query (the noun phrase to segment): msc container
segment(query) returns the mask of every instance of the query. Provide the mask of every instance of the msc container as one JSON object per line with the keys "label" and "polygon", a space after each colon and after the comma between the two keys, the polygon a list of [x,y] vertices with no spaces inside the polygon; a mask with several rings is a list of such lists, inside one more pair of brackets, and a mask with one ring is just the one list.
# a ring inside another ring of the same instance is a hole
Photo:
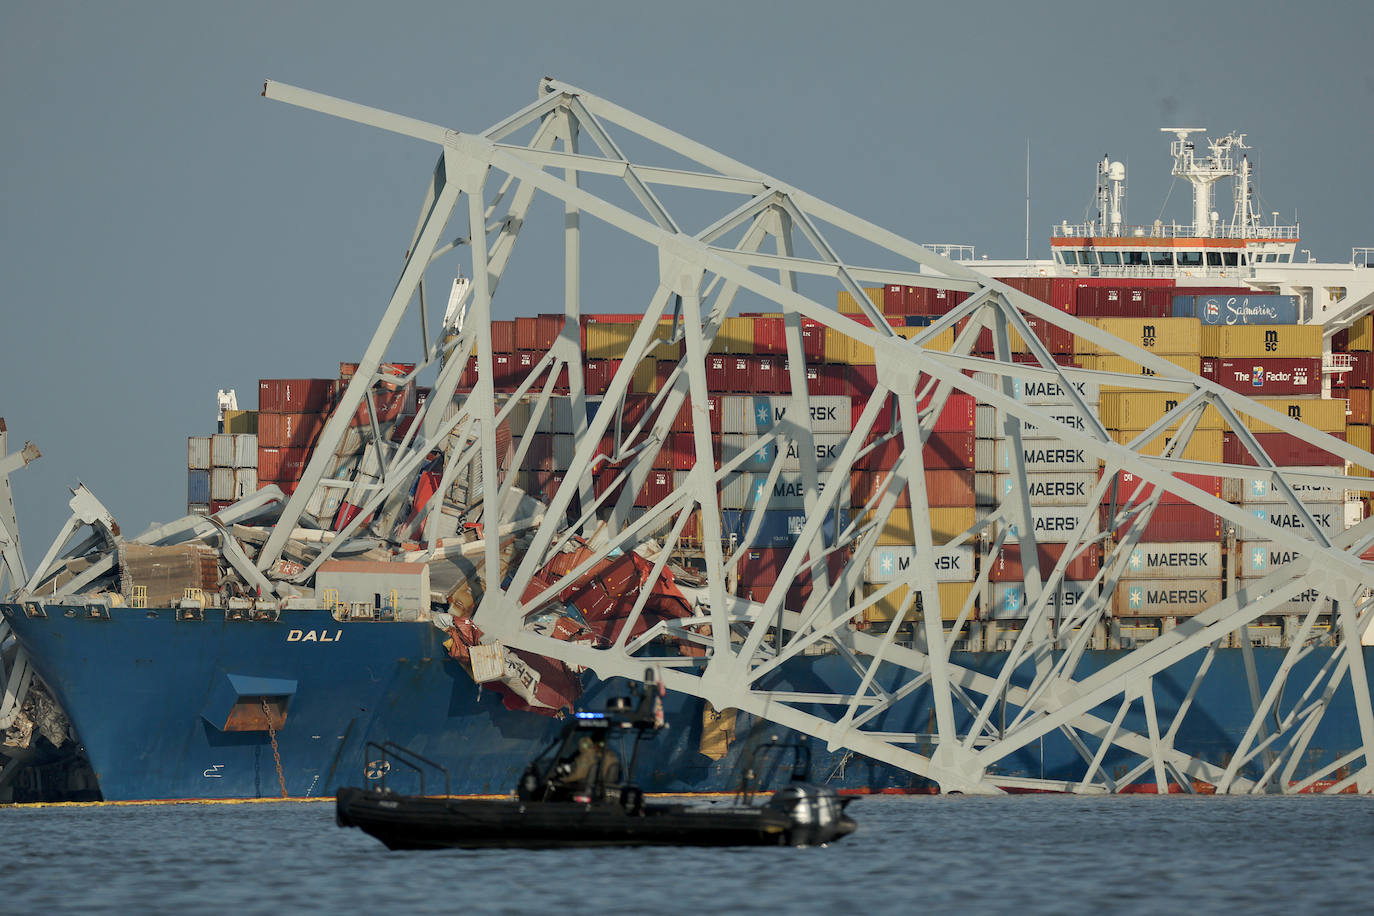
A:
{"label": "msc container", "polygon": [[[866,622],[877,625],[890,624],[908,603],[908,587],[899,586],[865,610],[863,615]],[[938,583],[936,588],[941,608],[941,618],[945,621],[957,620],[972,591],[972,583],[955,582],[951,583]],[[903,617],[904,621],[916,621],[920,619],[923,603],[919,594]],[[864,585],[863,595],[865,599],[887,587],[879,584]],[[978,609],[975,603],[969,619],[977,619]]]}
{"label": "msc container", "polygon": [[[1107,391],[1102,394],[1099,412],[1102,423],[1109,429],[1145,429],[1157,421],[1165,414],[1177,408],[1183,399],[1180,393],[1143,391]],[[1224,424],[1220,414],[1214,407],[1208,407],[1195,427],[1198,431],[1224,429]]]}
{"label": "msc container", "polygon": [[[1046,440],[1022,442],[1022,456],[1026,472],[1063,472],[1096,469],[1098,465],[1097,459],[1082,448]],[[1014,452],[1010,439],[1004,437],[995,439],[978,439],[976,445],[975,470],[987,472],[1011,472]]]}
{"label": "msc container", "polygon": [[234,434],[256,434],[258,430],[258,411],[252,410],[225,410],[223,424],[223,432]]}
{"label": "msc container", "polygon": [[[982,615],[982,619],[1003,620],[1027,619],[1031,605],[1027,601],[1025,585],[1020,582],[998,582],[991,586],[991,607]],[[1049,614],[1053,617],[1057,611],[1060,617],[1084,600],[1090,583],[1065,579],[1049,596],[1046,602]]]}
{"label": "msc container", "polygon": [[210,500],[211,484],[210,480],[211,472],[207,469],[188,468],[187,504],[208,504]]}
{"label": "msc container", "polygon": [[[1160,505],[1154,509],[1140,537],[1141,542],[1198,542],[1219,540],[1227,523],[1223,518],[1200,507],[1184,504],[1180,505]],[[1122,539],[1134,523],[1133,519],[1118,525],[1115,532],[1116,539]],[[1110,508],[1105,506],[1100,509],[1101,526],[1104,530],[1110,528]]]}
{"label": "msc container", "polygon": [[[928,469],[924,471],[927,506],[950,507],[974,505],[974,472],[970,470]],[[869,471],[856,469],[851,472],[851,504],[856,507],[864,507],[881,490],[889,472],[885,471]],[[911,494],[909,488],[905,486],[898,492],[896,506],[902,507],[911,506]]]}
{"label": "msc container", "polygon": [[[1024,582],[1025,574],[1020,545],[1008,545],[1003,547],[994,555],[986,559],[989,582]],[[1101,548],[1099,544],[1093,543],[1082,546],[1071,558],[1065,569],[1065,579],[1091,581],[1097,574],[1101,565]],[[1062,557],[1067,545],[1063,543],[1043,543],[1037,545],[1037,558],[1042,582],[1054,568]]]}
{"label": "msc container", "polygon": [[1321,359],[1313,357],[1293,358],[1266,358],[1234,359],[1215,357],[1208,357],[1201,360],[1200,374],[1227,389],[1253,395],[1316,395],[1322,392]]}
{"label": "msc container", "polygon": [[[1192,354],[1198,352],[1200,323],[1195,318],[1095,318],[1090,322],[1100,330],[1141,348],[1159,353],[1173,353]],[[1113,355],[1112,348],[1103,348],[1086,338],[1075,336],[1075,352],[1087,355]]]}
{"label": "msc container", "polygon": [[333,379],[259,379],[259,413],[317,413],[329,407],[338,388],[339,382]]}
{"label": "msc container", "polygon": [[[883,583],[911,577],[917,561],[915,548],[910,545],[887,545],[875,547],[870,555],[866,568],[866,580],[873,583]],[[932,569],[937,582],[970,582],[976,580],[974,552],[972,545],[953,547],[936,547],[928,563]]]}
{"label": "msc container", "polygon": [[[929,525],[933,543],[937,545],[943,544],[962,534],[975,523],[976,514],[973,506],[961,507],[932,507],[929,511]],[[914,530],[912,526],[912,515],[909,508],[892,510],[876,542],[881,546],[914,544]],[[863,515],[862,524],[867,525],[874,521],[877,513],[875,509]]]}
{"label": "msc container", "polygon": [[[1078,506],[1087,505],[1098,478],[1097,473],[1090,471],[1072,472],[1043,472],[1026,474],[1024,480],[1030,506]],[[1019,480],[1015,475],[985,473],[977,475],[977,504],[983,506],[996,506],[1010,500]]]}
{"label": "msc container", "polygon": [[[1083,355],[1075,357],[1075,364],[1082,368],[1128,375],[1149,376],[1158,374],[1153,370],[1145,367],[1126,357],[1115,355]],[[1158,353],[1157,357],[1178,367],[1194,375],[1200,374],[1202,359],[1195,354],[1180,354]],[[1104,384],[1100,390],[1139,390],[1137,389],[1124,389],[1120,386],[1108,386]]]}
{"label": "msc container", "polygon": [[[211,465],[211,436],[193,436],[188,438],[188,452],[187,465],[188,469],[209,471]],[[204,500],[192,500],[192,502],[208,502],[208,497]]]}
{"label": "msc container", "polygon": [[[761,513],[760,528],[750,547],[789,547],[795,543],[807,521],[806,513],[801,510],[766,510]],[[755,515],[752,510],[721,510],[722,536],[729,542],[742,544]],[[825,546],[833,545],[837,531],[843,531],[849,521],[848,509],[838,508],[826,513],[821,524]]]}
{"label": "msc container", "polygon": [[[1186,445],[1180,450],[1175,450],[1171,457],[1192,461],[1217,462],[1222,461],[1224,433],[1219,429],[1198,429],[1193,432]],[[1159,457],[1172,440],[1174,435],[1170,432],[1164,432],[1138,450],[1140,454],[1151,457]],[[1135,429],[1109,429],[1112,439],[1121,444],[1128,444],[1145,432],[1143,428]]]}
{"label": "msc container", "polygon": [[1116,588],[1113,598],[1113,614],[1118,617],[1158,617],[1193,616],[1205,610],[1221,600],[1221,579],[1201,579],[1179,581],[1171,579],[1146,579],[1123,581]]}
{"label": "msc container", "polygon": [[226,467],[213,467],[210,473],[210,497],[212,502],[231,500],[235,499],[235,484],[234,469]]}
{"label": "msc container", "polygon": [[328,418],[317,413],[265,413],[260,416],[257,444],[261,446],[280,448],[306,448],[313,444],[323,429]]}
{"label": "msc container", "polygon": [[1167,577],[1182,579],[1219,579],[1223,577],[1222,560],[1222,544],[1218,541],[1178,542],[1139,542],[1132,551],[1121,579],[1155,579]]}
{"label": "msc container", "polygon": [[[1259,524],[1241,526],[1237,534],[1239,540],[1262,540],[1271,537],[1275,528],[1311,536],[1311,531],[1299,512],[1285,504],[1273,504],[1261,506],[1246,507]],[[1344,530],[1344,505],[1343,501],[1305,503],[1303,507],[1319,530],[1329,535]]]}
{"label": "msc container", "polygon": [[[1344,459],[1324,451],[1320,446],[1305,438],[1278,432],[1254,433],[1256,442],[1274,464],[1280,466],[1333,467],[1344,465]],[[1260,464],[1234,433],[1225,433],[1223,437],[1223,459],[1225,463],[1252,466]],[[1333,438],[1344,440],[1345,434],[1332,433]],[[1349,427],[1356,430],[1361,427]]]}
{"label": "msc container", "polygon": [[[1344,432],[1346,424],[1346,404],[1344,400],[1328,399],[1286,399],[1256,398],[1255,402],[1315,429],[1327,433]],[[1277,428],[1261,420],[1248,416],[1244,416],[1246,427],[1255,433],[1278,432]]]}
{"label": "msc container", "polygon": [[[1007,420],[1020,421],[1022,440],[1037,439],[1058,439],[1061,433],[1047,427],[1038,427],[1017,415],[989,405],[978,405],[976,409],[976,434],[983,439],[993,439],[1004,435]],[[1071,407],[1059,405],[1047,405],[1036,408],[1051,420],[1078,432],[1086,433],[1088,429],[1087,419]]]}
{"label": "msc container", "polygon": [[1294,325],[1268,324],[1202,328],[1200,354],[1205,357],[1254,357],[1261,356],[1295,358],[1320,358],[1322,351],[1322,325]]}
{"label": "msc container", "polygon": [[1211,293],[1203,295],[1174,295],[1172,303],[1173,316],[1178,317],[1190,317],[1199,319],[1203,325],[1294,324],[1298,321],[1297,297],[1290,295],[1262,294],[1232,294]]}
{"label": "msc container", "polygon": [[[1034,528],[1034,535],[1037,543],[1066,543],[1072,538],[1083,514],[1088,511],[1090,517],[1082,538],[1087,539],[1095,538],[1098,530],[1098,522],[1097,513],[1079,507],[1031,506],[1030,511]],[[1008,542],[1019,542],[1019,524],[1004,522]]]}

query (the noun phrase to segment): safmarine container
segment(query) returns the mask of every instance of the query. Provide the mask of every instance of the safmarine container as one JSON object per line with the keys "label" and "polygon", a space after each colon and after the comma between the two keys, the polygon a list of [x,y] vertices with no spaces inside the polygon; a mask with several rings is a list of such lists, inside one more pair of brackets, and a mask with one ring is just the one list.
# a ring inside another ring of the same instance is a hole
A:
{"label": "safmarine container", "polygon": [[1222,544],[1218,541],[1206,541],[1190,542],[1139,542],[1132,551],[1121,577],[1152,579],[1172,577],[1179,579],[1219,579],[1223,577],[1222,558]]}
{"label": "safmarine container", "polygon": [[1175,295],[1172,302],[1173,316],[1178,317],[1190,317],[1199,319],[1203,325],[1294,324],[1298,321],[1297,296],[1270,294],[1232,294],[1210,293],[1203,295]]}
{"label": "safmarine container", "polygon": [[[1027,495],[1031,506],[1078,506],[1087,505],[1098,479],[1097,473],[1090,471],[1052,472],[1027,473],[1024,478]],[[1018,487],[1018,478],[1013,474],[978,474],[978,504],[985,506],[999,505],[1011,498],[1013,493]]]}
{"label": "safmarine container", "polygon": [[1201,342],[1200,355],[1218,357],[1247,357],[1260,356],[1298,358],[1321,357],[1323,328],[1319,325],[1256,324],[1225,327],[1208,326],[1201,329]]}
{"label": "safmarine container", "polygon": [[1169,578],[1165,579],[1148,579],[1122,580],[1115,591],[1113,599],[1113,614],[1118,617],[1147,617],[1192,616],[1205,610],[1221,600],[1221,580],[1203,579],[1181,580]]}
{"label": "safmarine container", "polygon": [[1266,395],[1320,395],[1322,388],[1321,359],[1314,357],[1288,358],[1231,358],[1209,357],[1201,360],[1200,374],[1226,388],[1253,396]]}
{"label": "safmarine container", "polygon": [[[982,619],[1001,620],[1023,620],[1028,618],[1031,605],[1027,597],[1026,586],[1021,582],[997,582],[991,586],[991,606],[981,615]],[[1083,601],[1091,583],[1075,580],[1062,580],[1046,599],[1047,611],[1052,618],[1057,613],[1061,618]]]}
{"label": "safmarine container", "polygon": [[[915,548],[910,545],[884,545],[873,548],[866,567],[866,580],[872,583],[883,583],[910,577],[917,562]],[[938,582],[972,582],[976,577],[974,551],[971,545],[953,547],[937,546],[927,565],[931,567]]]}
{"label": "safmarine container", "polygon": [[[1033,440],[1022,443],[1022,456],[1026,472],[1063,472],[1096,469],[1098,465],[1097,459],[1082,448],[1051,440]],[[974,466],[978,471],[1010,472],[1014,451],[1010,439],[1004,437],[995,439],[977,439],[976,444],[976,455]]]}
{"label": "safmarine container", "polygon": [[[1237,534],[1239,540],[1262,540],[1270,538],[1275,528],[1310,536],[1310,530],[1299,511],[1284,504],[1259,505],[1246,508],[1257,519],[1257,524],[1242,526]],[[1317,528],[1328,535],[1344,530],[1344,501],[1304,503],[1304,508]]]}

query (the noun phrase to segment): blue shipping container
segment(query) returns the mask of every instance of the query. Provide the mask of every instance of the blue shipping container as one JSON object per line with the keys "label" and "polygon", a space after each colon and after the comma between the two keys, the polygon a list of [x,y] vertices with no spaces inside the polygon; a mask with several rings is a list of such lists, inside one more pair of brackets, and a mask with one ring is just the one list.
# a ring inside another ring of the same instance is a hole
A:
{"label": "blue shipping container", "polygon": [[[751,543],[752,548],[781,548],[793,546],[808,518],[803,510],[765,510],[758,534]],[[721,511],[722,535],[728,539],[733,535],[741,545],[754,516],[754,510],[723,510]],[[841,531],[849,524],[849,510],[840,508],[828,512],[823,523],[823,538],[828,547],[835,541],[837,517]]]}
{"label": "blue shipping container", "polygon": [[1196,317],[1205,325],[1282,324],[1296,324],[1298,319],[1297,297],[1289,295],[1259,294],[1208,294],[1204,295],[1174,295],[1172,313],[1174,317]]}
{"label": "blue shipping container", "polygon": [[188,472],[188,483],[187,500],[188,504],[208,504],[210,500],[210,471],[191,469]]}

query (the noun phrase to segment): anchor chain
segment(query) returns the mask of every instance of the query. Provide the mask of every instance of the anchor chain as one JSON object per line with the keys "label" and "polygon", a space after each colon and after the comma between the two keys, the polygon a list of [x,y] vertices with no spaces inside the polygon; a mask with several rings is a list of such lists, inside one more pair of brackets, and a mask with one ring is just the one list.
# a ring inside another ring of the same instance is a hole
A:
{"label": "anchor chain", "polygon": [[275,728],[270,708],[264,697],[261,702],[266,719],[280,790],[281,797],[286,798],[287,794]]}

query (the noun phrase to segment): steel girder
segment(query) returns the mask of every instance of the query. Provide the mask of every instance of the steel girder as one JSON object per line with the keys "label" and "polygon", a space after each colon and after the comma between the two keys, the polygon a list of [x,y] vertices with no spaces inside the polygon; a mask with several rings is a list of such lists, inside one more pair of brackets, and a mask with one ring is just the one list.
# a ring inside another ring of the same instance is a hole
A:
{"label": "steel girder", "polygon": [[[1021,293],[581,89],[546,78],[534,102],[482,133],[468,134],[285,85],[266,83],[263,95],[433,143],[441,150],[400,278],[356,375],[257,564],[265,571],[275,563],[359,405],[364,403],[404,315],[417,300],[424,324],[425,271],[444,254],[467,253],[471,290],[462,325],[424,338],[419,370],[437,371],[433,393],[402,444],[376,442],[382,480],[331,549],[363,530],[363,519],[412,486],[423,460],[443,454],[442,494],[460,474],[481,471],[483,525],[489,533],[511,523],[515,470],[545,414],[566,398],[578,425],[574,454],[527,547],[499,586],[489,576],[475,619],[488,638],[612,676],[637,677],[652,663],[665,685],[930,778],[944,791],[989,792],[1020,788],[1119,792],[1151,772],[1158,791],[1206,783],[1223,791],[1374,790],[1374,721],[1360,636],[1369,623],[1372,574],[1359,556],[1374,543],[1374,524],[1330,532],[1317,525],[1291,487],[1297,481],[1360,489],[1340,474],[1281,475],[1248,429],[1255,422],[1311,439],[1346,462],[1368,462],[1367,454]],[[1113,593],[1164,494],[1217,515],[1231,531],[1256,531],[1295,558],[1262,578],[1231,580],[1228,595],[1154,638],[1087,664],[1089,649],[1111,638]],[[674,544],[698,512],[705,577],[696,616],[627,638],[645,605],[642,596],[614,645],[575,645],[535,633],[525,623],[602,558],[653,541]],[[852,519],[825,526],[851,471],[886,437],[925,445],[950,395],[957,390],[991,410],[1008,448],[1007,489],[968,529],[936,545],[922,448],[905,447],[882,488]],[[718,465],[712,453],[705,357],[741,293],[784,315],[790,386],[788,418]],[[566,324],[555,345],[513,395],[494,390],[490,323],[494,296],[538,194],[562,202]],[[587,413],[578,331],[583,215],[653,248],[658,278],[603,399]],[[1002,652],[983,654],[996,672],[953,650],[987,635],[987,562],[961,608],[942,608],[933,562],[920,562],[878,591],[862,589],[862,575],[893,513],[906,513],[917,560],[953,546],[981,544],[985,557],[1015,539],[1024,559],[1024,612]],[[728,548],[723,537],[719,489],[756,454],[774,454],[764,492],[777,480],[789,441],[797,451],[807,514],[776,585],[757,603],[729,593],[740,555],[758,535],[759,518]],[[877,381],[838,454],[822,468],[815,455],[805,374],[804,321],[873,349]],[[1023,438],[1081,453],[1100,477],[1051,569],[1041,564]],[[1243,735],[1217,733],[1224,747],[1205,756],[1178,744],[1181,730],[1220,653],[1242,652],[1253,713]],[[864,283],[895,283],[967,293],[963,303],[908,339],[865,297]],[[1300,528],[1279,528],[1175,476],[1179,473],[1266,479],[1301,518]],[[1168,393],[1168,403],[1147,429],[1124,443],[1103,427],[1081,385]],[[669,496],[648,508],[633,503],[681,410],[690,412],[695,466]],[[683,343],[683,354],[641,420],[627,430],[620,416],[636,365],[664,340]],[[1058,366],[1029,324],[1057,327],[1141,367],[1142,376]],[[1046,736],[1063,736],[1082,761],[1071,777],[1031,778],[999,774],[999,765]],[[1255,467],[1194,460],[1187,449],[1204,417],[1217,417],[1246,445]],[[842,686],[802,691],[779,688],[777,677],[818,653],[838,654],[854,672]],[[1359,736],[1339,759],[1308,762],[1311,738],[1338,697]],[[1278,611],[1289,615],[1288,649],[1276,671],[1258,670],[1247,627]],[[531,591],[536,573],[577,534],[587,535],[592,554],[557,582]],[[1058,596],[1071,561],[1089,550],[1102,552],[1102,566],[1076,606],[1064,608]],[[692,234],[662,201],[668,190],[704,201],[706,228]],[[591,486],[600,441],[610,435],[620,484],[597,497]],[[531,420],[514,434],[515,461],[497,455],[495,430],[528,401]],[[877,629],[860,629],[865,610],[898,595],[903,613]],[[1058,385],[1061,403],[1029,403],[1017,393],[1032,382]],[[1118,499],[1119,471],[1154,486],[1145,498]],[[918,731],[895,711],[915,701],[928,710],[933,729]],[[622,153],[629,141],[685,166],[657,165]],[[476,356],[478,382],[469,395],[456,391],[470,354]],[[827,305],[839,290],[851,294],[862,314],[842,314]],[[592,179],[616,184],[629,208],[591,190]],[[790,603],[788,585],[810,573],[810,598]],[[500,569],[499,537],[486,537],[485,570]],[[838,549],[853,554],[832,582],[825,558]],[[873,435],[879,412],[895,404],[891,431]],[[1162,711],[1166,679],[1187,689]],[[437,509],[431,508],[428,548],[437,547]],[[992,333],[992,356],[976,347],[981,332]],[[841,248],[880,260],[859,267]],[[568,373],[568,394],[553,394],[562,370]],[[307,582],[330,549],[293,581]],[[1134,762],[1107,773],[1107,756]]]}

